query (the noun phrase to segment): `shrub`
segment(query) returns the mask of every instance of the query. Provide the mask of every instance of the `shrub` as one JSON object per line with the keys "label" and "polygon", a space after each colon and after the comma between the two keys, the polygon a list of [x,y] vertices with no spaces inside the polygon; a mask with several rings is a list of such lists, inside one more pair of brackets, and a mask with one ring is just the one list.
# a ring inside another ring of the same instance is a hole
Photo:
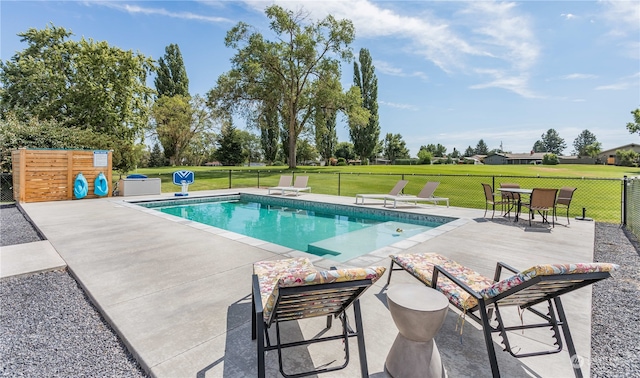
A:
{"label": "shrub", "polygon": [[636,166],[640,157],[640,155],[631,149],[627,150],[616,150],[616,156],[618,160],[618,164],[622,166],[626,166],[631,167]]}
{"label": "shrub", "polygon": [[345,158],[341,157],[339,159],[338,157],[337,164],[335,165],[340,166],[347,166],[347,163]]}
{"label": "shrub", "polygon": [[557,165],[559,162],[558,158],[556,154],[551,153],[549,154],[545,154],[543,157],[542,163],[545,165]]}

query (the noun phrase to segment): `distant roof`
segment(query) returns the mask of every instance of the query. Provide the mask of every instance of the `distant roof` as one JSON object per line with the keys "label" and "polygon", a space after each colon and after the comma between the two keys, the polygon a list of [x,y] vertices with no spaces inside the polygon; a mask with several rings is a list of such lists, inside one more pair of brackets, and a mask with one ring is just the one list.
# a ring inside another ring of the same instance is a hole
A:
{"label": "distant roof", "polygon": [[606,150],[600,152],[600,154],[605,154],[610,152],[614,152],[618,150],[626,150],[640,147],[640,145],[639,145],[635,143],[632,143],[610,149]]}

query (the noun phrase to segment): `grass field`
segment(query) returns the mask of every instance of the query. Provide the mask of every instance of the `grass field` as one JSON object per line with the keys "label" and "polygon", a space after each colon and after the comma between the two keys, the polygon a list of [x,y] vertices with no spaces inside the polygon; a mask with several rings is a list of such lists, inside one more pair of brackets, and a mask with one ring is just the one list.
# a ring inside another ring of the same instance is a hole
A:
{"label": "grass field", "polygon": [[[436,196],[449,197],[452,206],[475,208],[485,208],[485,202],[481,182],[497,186],[503,182],[515,182],[526,188],[541,187],[559,188],[565,186],[577,187],[571,207],[570,217],[581,215],[583,207],[587,209],[587,216],[599,221],[616,223],[620,222],[622,177],[640,176],[640,168],[593,165],[560,165],[556,166],[512,165],[419,165],[414,166],[389,166],[299,167],[293,171],[283,167],[169,167],[138,169],[135,173],[145,174],[149,177],[159,177],[162,181],[162,192],[177,192],[181,189],[172,183],[172,173],[178,170],[192,170],[195,174],[195,183],[189,186],[189,191],[249,187],[267,187],[277,185],[280,174],[310,175],[309,183],[314,193],[348,196],[354,196],[358,193],[387,193],[400,178],[410,180],[404,192],[408,194],[417,194],[427,181],[440,181]],[[114,172],[114,182],[120,176]]]}

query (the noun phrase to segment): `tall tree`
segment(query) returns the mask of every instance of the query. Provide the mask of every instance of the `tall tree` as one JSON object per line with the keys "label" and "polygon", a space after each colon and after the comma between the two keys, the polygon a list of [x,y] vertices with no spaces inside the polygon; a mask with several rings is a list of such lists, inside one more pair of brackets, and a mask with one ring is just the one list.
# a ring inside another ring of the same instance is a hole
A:
{"label": "tall tree", "polygon": [[244,160],[241,138],[237,130],[231,123],[227,123],[222,129],[217,142],[217,148],[215,156],[222,165],[229,166],[233,166],[241,164]]}
{"label": "tall tree", "polygon": [[146,86],[147,75],[154,69],[152,60],[141,54],[111,46],[105,41],[98,42],[82,38],[78,41],[71,40],[73,33],[63,28],[50,25],[41,30],[30,28],[26,32],[18,34],[28,46],[25,50],[18,52],[8,61],[0,62],[0,116],[5,117],[8,112],[13,112],[19,120],[26,121],[34,116],[42,120],[55,120],[65,127],[93,130],[112,139],[114,145],[113,166],[124,173],[135,165],[136,155],[142,150],[136,144],[148,122],[153,90]]}
{"label": "tall tree", "polygon": [[259,118],[258,125],[260,129],[260,144],[264,153],[264,159],[269,164],[273,164],[276,158],[278,152],[280,136],[279,127],[279,118],[277,108],[276,106],[272,106],[265,109],[261,114]]}
{"label": "tall tree", "polygon": [[475,154],[475,150],[470,146],[469,145],[465,151],[464,156],[466,157],[470,157],[474,155]]}
{"label": "tall tree", "polygon": [[546,148],[544,144],[541,140],[539,140],[535,142],[532,148],[532,151],[535,152],[547,152],[545,148]]}
{"label": "tall tree", "polygon": [[574,153],[578,156],[588,156],[588,152],[586,150],[588,146],[593,144],[597,142],[596,136],[588,130],[584,129],[573,142],[574,149]]}
{"label": "tall tree", "polygon": [[560,137],[558,133],[555,129],[549,129],[547,132],[542,134],[537,147],[539,148],[542,147],[543,151],[536,151],[536,146],[534,143],[534,151],[539,152],[547,152],[552,153],[556,155],[561,155],[562,151],[566,148],[566,144],[563,138]]}
{"label": "tall tree", "polygon": [[406,143],[402,138],[401,134],[397,134],[387,133],[384,139],[383,144],[383,149],[385,157],[390,160],[393,165],[397,159],[408,158],[409,156],[409,151],[406,147]]}
{"label": "tall tree", "polygon": [[149,167],[160,167],[164,166],[165,159],[163,151],[161,149],[160,144],[156,142],[153,146],[151,152],[150,151]]}
{"label": "tall tree", "polygon": [[155,121],[155,129],[158,139],[162,145],[166,157],[169,161],[170,165],[182,165],[182,158],[187,148],[191,141],[198,133],[210,130],[213,125],[209,114],[201,97],[197,96],[191,98],[180,95],[163,96],[158,99],[153,107],[152,116]]}
{"label": "tall tree", "polygon": [[178,44],[170,44],[165,49],[165,55],[158,60],[158,71],[154,82],[156,89],[158,98],[165,96],[171,97],[176,95],[180,95],[185,97],[189,97],[189,82],[181,53]]}
{"label": "tall tree", "polygon": [[599,142],[595,142],[585,147],[585,153],[590,157],[596,159],[599,154],[601,151],[601,143]]}
{"label": "tall tree", "polygon": [[334,110],[325,108],[325,109],[316,110],[315,127],[316,134],[315,135],[316,147],[319,154],[324,161],[328,163],[329,159],[334,156],[338,141],[336,129],[337,119],[337,112]]}
{"label": "tall tree", "polygon": [[357,156],[353,148],[353,144],[349,142],[339,142],[336,147],[335,156],[338,158],[343,158],[348,161],[353,159]]}
{"label": "tall tree", "polygon": [[631,115],[632,114],[634,118],[634,122],[628,122],[626,126],[629,132],[633,134],[634,133],[639,133],[640,135],[640,108],[636,108],[635,110],[631,111]]}
{"label": "tall tree", "polygon": [[474,153],[478,155],[487,155],[489,151],[487,146],[483,139],[480,139],[477,144],[476,149],[475,147]]}
{"label": "tall tree", "polygon": [[[297,139],[306,127],[312,127],[318,103],[326,101],[328,92],[332,98],[342,97],[342,89],[331,91],[318,80],[329,77],[340,77],[340,68],[339,59],[350,59],[352,54],[349,44],[353,41],[355,33],[352,22],[348,20],[337,20],[331,15],[317,22],[307,22],[306,15],[301,12],[294,13],[276,5],[266,7],[265,13],[270,20],[270,29],[276,34],[276,41],[269,41],[244,22],[240,22],[228,32],[225,41],[226,46],[239,50],[232,59],[232,69],[218,78],[216,86],[208,94],[209,103],[214,107],[221,107],[233,112],[241,112],[246,118],[255,120],[263,102],[277,100],[278,111],[287,131],[289,167],[296,168],[296,147]],[[317,96],[324,89],[323,95]]]}
{"label": "tall tree", "polygon": [[378,82],[371,56],[368,49],[361,49],[359,55],[360,67],[357,62],[354,62],[354,86],[360,87],[360,92],[362,99],[362,106],[370,112],[369,119],[367,124],[361,127],[357,124],[350,124],[350,136],[356,152],[362,160],[371,158],[378,142],[380,131],[377,96],[378,88]]}

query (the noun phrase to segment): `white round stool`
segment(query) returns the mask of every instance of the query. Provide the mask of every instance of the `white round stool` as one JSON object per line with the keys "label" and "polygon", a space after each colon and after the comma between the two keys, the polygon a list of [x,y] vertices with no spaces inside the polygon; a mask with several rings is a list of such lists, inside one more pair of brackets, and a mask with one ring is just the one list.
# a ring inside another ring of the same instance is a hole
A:
{"label": "white round stool", "polygon": [[436,343],[433,339],[445,321],[449,303],[446,297],[441,293],[424,285],[416,284],[396,284],[389,287],[387,291],[387,300],[390,312],[399,332],[388,354],[385,365],[387,371],[393,378],[426,377],[442,378],[446,376],[446,372],[442,363]]}

